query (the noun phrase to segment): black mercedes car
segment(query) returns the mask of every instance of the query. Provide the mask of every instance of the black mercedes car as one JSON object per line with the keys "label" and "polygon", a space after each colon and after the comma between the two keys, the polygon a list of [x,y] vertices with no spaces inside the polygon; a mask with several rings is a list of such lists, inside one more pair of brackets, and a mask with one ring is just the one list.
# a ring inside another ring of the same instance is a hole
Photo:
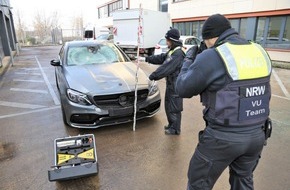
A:
{"label": "black mercedes car", "polygon": [[[118,47],[112,43],[93,41],[73,41],[65,43],[61,49],[59,55],[59,59],[51,60],[51,65],[55,66],[55,74],[57,87],[60,95],[63,118],[64,122],[70,126],[80,128],[96,128],[102,126],[118,124],[128,122],[133,120],[135,93],[135,79],[137,67]],[[137,110],[137,119],[151,117],[159,111],[161,99],[159,90],[157,85],[154,81],[150,81],[145,73],[140,69],[138,73]]]}

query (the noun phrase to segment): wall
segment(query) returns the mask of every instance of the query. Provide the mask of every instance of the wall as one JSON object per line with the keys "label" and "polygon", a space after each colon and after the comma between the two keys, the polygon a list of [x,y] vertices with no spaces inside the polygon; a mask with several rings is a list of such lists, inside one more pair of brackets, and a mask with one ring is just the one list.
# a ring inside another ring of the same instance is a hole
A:
{"label": "wall", "polygon": [[16,38],[14,25],[13,18],[10,16],[12,15],[10,9],[10,1],[8,0],[0,0],[0,39],[1,41],[0,46],[1,44],[0,51],[0,56],[12,56],[11,50],[12,51],[16,50]]}

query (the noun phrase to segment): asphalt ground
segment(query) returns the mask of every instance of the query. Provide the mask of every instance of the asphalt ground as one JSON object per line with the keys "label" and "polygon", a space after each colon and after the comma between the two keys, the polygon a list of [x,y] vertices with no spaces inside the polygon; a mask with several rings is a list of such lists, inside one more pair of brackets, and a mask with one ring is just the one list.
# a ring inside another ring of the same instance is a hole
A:
{"label": "asphalt ground", "polygon": [[[47,47],[37,47],[23,48],[19,56],[14,58],[14,66],[9,68],[0,78],[0,190],[21,190],[26,189],[39,190],[68,189],[77,190],[81,189],[88,190],[181,190],[186,189],[188,164],[196,146],[198,132],[204,128],[201,111],[202,107],[199,101],[199,97],[184,100],[184,109],[182,117],[182,131],[180,136],[165,136],[163,126],[167,124],[163,104],[159,113],[152,118],[142,120],[137,122],[136,132],[132,131],[132,123],[93,129],[77,129],[68,127],[63,124],[58,94],[56,87],[54,75],[54,69],[49,63],[51,59],[57,58],[60,46],[51,46]],[[272,136],[268,141],[268,145],[264,147],[261,160],[254,174],[255,190],[290,190],[289,176],[290,172],[290,94],[290,70],[275,68],[271,80],[272,87],[271,116],[274,126]],[[99,175],[62,182],[49,182],[47,171],[54,163],[53,142],[55,138],[94,133],[96,140],[99,168]],[[228,178],[228,170],[225,170],[213,189],[218,190],[229,189]],[[141,67],[148,73],[152,72],[157,66],[140,63]],[[165,80],[158,81],[163,99],[165,88]]]}

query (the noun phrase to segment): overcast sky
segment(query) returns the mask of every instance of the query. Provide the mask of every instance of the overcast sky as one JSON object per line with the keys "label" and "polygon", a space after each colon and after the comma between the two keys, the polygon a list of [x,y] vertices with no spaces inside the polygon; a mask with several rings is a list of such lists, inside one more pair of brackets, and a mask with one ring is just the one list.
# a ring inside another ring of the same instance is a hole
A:
{"label": "overcast sky", "polygon": [[63,28],[70,28],[72,23],[73,18],[79,16],[83,15],[85,25],[89,23],[94,24],[97,17],[97,0],[10,0],[10,3],[13,8],[12,12],[15,16],[14,15],[15,24],[17,24],[16,17],[18,10],[24,23],[30,28],[32,28],[33,20],[34,16],[39,12],[48,16],[52,14],[52,12],[57,11],[60,16],[60,23]]}

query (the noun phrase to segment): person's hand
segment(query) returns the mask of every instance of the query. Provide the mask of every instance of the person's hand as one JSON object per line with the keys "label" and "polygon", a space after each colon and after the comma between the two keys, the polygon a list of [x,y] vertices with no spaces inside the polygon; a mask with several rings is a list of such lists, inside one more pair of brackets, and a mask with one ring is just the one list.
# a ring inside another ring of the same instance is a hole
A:
{"label": "person's hand", "polygon": [[139,62],[145,62],[145,57],[143,57],[139,56],[138,59]]}
{"label": "person's hand", "polygon": [[200,44],[199,48],[197,53],[199,54],[200,53],[206,49],[207,49],[207,47],[205,43],[204,42],[203,40]]}
{"label": "person's hand", "polygon": [[190,48],[186,53],[186,54],[185,58],[189,59],[193,61],[194,61],[196,56],[198,53],[198,46],[194,46]]}

